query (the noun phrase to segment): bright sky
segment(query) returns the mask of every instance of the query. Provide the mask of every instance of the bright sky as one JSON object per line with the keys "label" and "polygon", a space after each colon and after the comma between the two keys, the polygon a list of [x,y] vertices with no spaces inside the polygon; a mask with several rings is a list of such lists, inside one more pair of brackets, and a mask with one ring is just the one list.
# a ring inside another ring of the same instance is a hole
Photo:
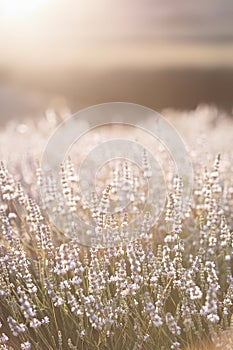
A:
{"label": "bright sky", "polygon": [[74,67],[100,68],[122,66],[126,67],[139,66],[233,66],[233,0],[166,0],[62,0],[0,0],[0,67],[8,67],[12,69],[20,67],[42,68],[47,67],[63,68]]}

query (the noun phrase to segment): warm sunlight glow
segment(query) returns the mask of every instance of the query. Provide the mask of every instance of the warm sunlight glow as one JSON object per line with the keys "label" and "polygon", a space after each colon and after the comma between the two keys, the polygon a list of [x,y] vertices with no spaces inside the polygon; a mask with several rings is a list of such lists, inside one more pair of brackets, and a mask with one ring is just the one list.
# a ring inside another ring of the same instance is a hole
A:
{"label": "warm sunlight glow", "polygon": [[43,7],[48,1],[49,0],[0,0],[0,18],[2,17],[6,19],[15,19],[24,18],[32,15]]}

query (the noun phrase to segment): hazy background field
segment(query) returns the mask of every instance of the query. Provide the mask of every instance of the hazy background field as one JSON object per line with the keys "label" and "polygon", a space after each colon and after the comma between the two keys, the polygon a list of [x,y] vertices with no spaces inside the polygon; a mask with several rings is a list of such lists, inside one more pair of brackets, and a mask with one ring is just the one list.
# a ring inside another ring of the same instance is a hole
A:
{"label": "hazy background field", "polygon": [[218,107],[226,109],[232,113],[233,79],[233,0],[217,0],[191,1],[171,0],[167,1],[157,0],[121,0],[117,1],[101,0],[36,0],[32,2],[28,0],[0,0],[0,121],[3,126],[7,120],[25,116],[33,118],[49,107],[60,109],[68,107],[74,112],[83,107],[102,102],[117,101],[127,101],[142,104],[160,110],[165,108],[186,109],[195,109],[200,103],[213,103]]}

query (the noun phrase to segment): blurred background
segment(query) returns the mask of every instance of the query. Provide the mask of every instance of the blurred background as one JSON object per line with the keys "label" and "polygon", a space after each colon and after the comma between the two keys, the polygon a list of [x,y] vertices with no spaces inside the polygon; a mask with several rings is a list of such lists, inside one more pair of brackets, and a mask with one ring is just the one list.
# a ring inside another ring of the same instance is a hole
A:
{"label": "blurred background", "polygon": [[231,113],[233,104],[233,0],[198,0],[194,1],[170,0],[84,0],[0,0],[0,124],[4,125],[10,119],[37,116],[49,107],[64,109],[68,106],[72,113],[83,107],[102,102],[123,101],[139,103],[159,111],[166,108],[172,108],[180,110],[197,108],[199,104],[212,104]]}

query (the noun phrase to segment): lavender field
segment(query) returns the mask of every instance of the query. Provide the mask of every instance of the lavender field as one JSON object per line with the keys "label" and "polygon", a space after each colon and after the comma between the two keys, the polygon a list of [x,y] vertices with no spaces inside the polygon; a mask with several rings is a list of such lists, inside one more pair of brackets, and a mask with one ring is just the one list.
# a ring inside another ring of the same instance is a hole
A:
{"label": "lavender field", "polygon": [[[163,170],[168,176],[169,181],[165,204],[161,214],[153,227],[149,224],[154,212],[146,212],[142,221],[135,221],[133,229],[137,232],[137,239],[126,241],[133,213],[126,210],[109,215],[106,209],[123,185],[133,207],[138,199],[142,201],[144,178],[149,165],[142,155],[142,173],[135,174],[130,164],[115,165],[116,178],[106,171],[99,180],[100,197],[91,196],[89,207],[82,199],[79,190],[79,179],[76,175],[79,156],[68,158],[61,167],[63,195],[70,212],[65,212],[62,203],[57,216],[60,220],[66,220],[65,215],[69,215],[71,222],[73,213],[79,212],[84,220],[91,220],[98,234],[104,229],[108,231],[108,238],[115,241],[114,245],[105,247],[97,246],[87,247],[79,243],[80,228],[76,228],[73,238],[58,230],[47,215],[46,204],[51,208],[56,191],[52,183],[48,184],[45,204],[41,199],[40,185],[44,180],[40,165],[41,154],[50,134],[65,115],[58,117],[51,109],[38,121],[10,122],[0,131],[0,156],[3,161],[0,168],[0,349],[87,349],[133,349],[157,350],[180,349],[233,349],[233,292],[232,259],[233,237],[233,153],[231,147],[233,140],[233,122],[231,117],[211,107],[201,106],[194,111],[182,112],[171,110],[164,111],[164,115],[176,128],[183,138],[191,156],[194,169],[194,183],[189,203],[182,203],[183,184],[181,179],[174,176],[168,164]],[[124,187],[126,183],[134,184],[129,189]],[[87,143],[93,141],[87,137]]]}

